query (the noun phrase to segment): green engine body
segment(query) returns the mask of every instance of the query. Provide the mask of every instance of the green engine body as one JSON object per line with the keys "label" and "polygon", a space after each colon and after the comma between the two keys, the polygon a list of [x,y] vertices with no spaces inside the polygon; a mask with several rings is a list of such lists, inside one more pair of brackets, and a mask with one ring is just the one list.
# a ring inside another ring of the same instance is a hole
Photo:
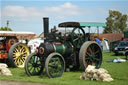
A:
{"label": "green engine body", "polygon": [[46,43],[42,43],[39,48],[39,53],[42,57],[42,55],[47,57],[50,53],[56,52],[61,54],[62,55],[71,55],[73,53],[74,49],[73,45],[69,42],[63,42],[65,43],[59,42],[51,42],[53,43],[49,42],[44,42]]}
{"label": "green engine body", "polygon": [[65,42],[64,44],[60,43],[55,43],[53,44],[54,50],[54,51],[59,53],[63,55],[67,55],[73,53],[74,48],[73,50],[74,47],[73,46],[70,42]]}

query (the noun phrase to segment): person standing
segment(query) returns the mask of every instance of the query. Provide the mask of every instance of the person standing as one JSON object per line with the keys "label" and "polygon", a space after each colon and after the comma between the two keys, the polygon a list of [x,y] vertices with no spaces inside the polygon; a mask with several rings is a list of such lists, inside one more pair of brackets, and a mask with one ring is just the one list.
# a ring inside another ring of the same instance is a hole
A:
{"label": "person standing", "polygon": [[102,49],[102,45],[100,39],[96,36],[94,36],[95,41],[99,44],[99,47],[100,45]]}

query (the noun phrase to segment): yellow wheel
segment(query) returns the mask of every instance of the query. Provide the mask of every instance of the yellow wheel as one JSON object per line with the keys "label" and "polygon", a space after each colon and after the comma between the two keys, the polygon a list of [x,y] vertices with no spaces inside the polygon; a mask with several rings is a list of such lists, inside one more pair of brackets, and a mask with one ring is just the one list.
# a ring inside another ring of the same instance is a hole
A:
{"label": "yellow wheel", "polygon": [[8,59],[9,61],[9,65],[12,67],[19,67],[23,68],[24,66],[25,61],[27,57],[27,55],[28,57],[30,53],[29,49],[26,44],[20,43],[14,43],[16,44],[12,45],[9,51],[9,55]]}

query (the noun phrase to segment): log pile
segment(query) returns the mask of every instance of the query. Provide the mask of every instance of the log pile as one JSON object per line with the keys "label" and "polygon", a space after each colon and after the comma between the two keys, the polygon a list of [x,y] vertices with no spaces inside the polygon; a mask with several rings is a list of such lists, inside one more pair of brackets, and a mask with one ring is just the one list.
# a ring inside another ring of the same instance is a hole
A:
{"label": "log pile", "polygon": [[110,74],[109,74],[107,70],[103,69],[104,68],[95,69],[95,66],[93,66],[89,65],[85,70],[85,71],[80,77],[81,80],[93,80],[100,81],[104,81],[108,82],[113,81],[113,79]]}
{"label": "log pile", "polygon": [[11,71],[7,68],[8,66],[6,64],[0,63],[0,75],[4,75],[11,76],[12,75]]}

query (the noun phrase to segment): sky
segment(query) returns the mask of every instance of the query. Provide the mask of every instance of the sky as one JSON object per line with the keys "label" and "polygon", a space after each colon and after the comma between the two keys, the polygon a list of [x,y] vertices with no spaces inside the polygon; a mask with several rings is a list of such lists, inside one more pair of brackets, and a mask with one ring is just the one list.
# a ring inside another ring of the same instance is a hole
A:
{"label": "sky", "polygon": [[[33,32],[38,35],[43,32],[43,17],[49,17],[49,27],[50,29],[53,28],[54,24],[58,29],[58,24],[62,22],[70,21],[83,22],[101,22],[105,23],[106,21],[106,19],[109,15],[109,10],[115,10],[119,11],[123,14],[127,14],[128,16],[128,0],[0,0],[0,27],[2,27],[6,26],[6,23],[8,19],[9,21],[9,27],[13,29],[14,31],[18,31]],[[92,28],[91,31],[91,32],[95,33],[96,32],[96,28]],[[103,31],[103,27],[99,28],[101,34]],[[88,32],[88,28],[85,28],[85,32],[87,33]]]}

